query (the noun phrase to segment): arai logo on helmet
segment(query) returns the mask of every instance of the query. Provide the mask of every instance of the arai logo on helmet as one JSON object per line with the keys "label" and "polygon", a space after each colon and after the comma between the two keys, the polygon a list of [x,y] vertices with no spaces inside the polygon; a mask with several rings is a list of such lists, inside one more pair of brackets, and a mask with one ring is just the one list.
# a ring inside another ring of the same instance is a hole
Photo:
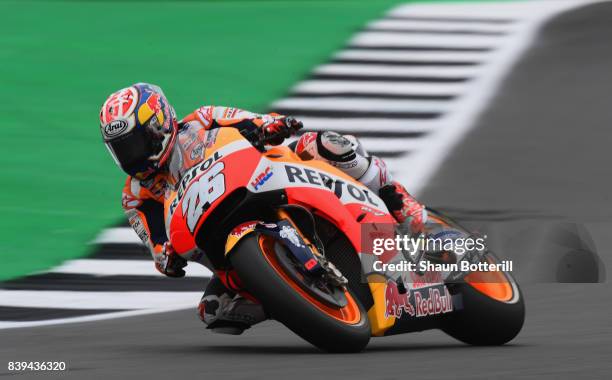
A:
{"label": "arai logo on helmet", "polygon": [[115,137],[119,135],[125,131],[128,127],[128,122],[125,120],[115,120],[107,124],[104,128],[104,133],[105,137],[110,138]]}

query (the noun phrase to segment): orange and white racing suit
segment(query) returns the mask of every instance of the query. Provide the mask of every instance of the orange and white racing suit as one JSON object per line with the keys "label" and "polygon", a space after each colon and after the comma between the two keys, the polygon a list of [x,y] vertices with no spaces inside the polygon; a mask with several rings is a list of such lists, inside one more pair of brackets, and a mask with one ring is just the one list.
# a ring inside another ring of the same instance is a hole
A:
{"label": "orange and white racing suit", "polygon": [[[157,269],[164,273],[161,269],[165,257],[164,244],[168,241],[164,221],[164,198],[167,188],[177,183],[180,178],[180,169],[191,167],[203,160],[205,148],[215,128],[228,127],[251,130],[273,123],[283,116],[272,114],[258,114],[235,108],[218,106],[202,106],[179,122],[179,130],[176,144],[181,144],[181,149],[174,149],[169,161],[164,170],[145,180],[139,180],[128,176],[123,190],[122,204],[129,222],[139,237],[151,252]],[[409,222],[412,229],[418,229],[427,217],[424,208],[409,195],[402,186],[392,180],[385,164],[381,159],[367,154],[354,136],[344,136],[334,132],[307,132],[290,145],[302,159],[318,159],[326,161],[361,182],[375,192],[379,193],[399,222]],[[231,292],[218,279],[212,278],[198,308],[200,318],[214,331],[228,333],[239,333],[253,324],[266,318],[261,307]],[[385,198],[384,194],[392,194]]]}

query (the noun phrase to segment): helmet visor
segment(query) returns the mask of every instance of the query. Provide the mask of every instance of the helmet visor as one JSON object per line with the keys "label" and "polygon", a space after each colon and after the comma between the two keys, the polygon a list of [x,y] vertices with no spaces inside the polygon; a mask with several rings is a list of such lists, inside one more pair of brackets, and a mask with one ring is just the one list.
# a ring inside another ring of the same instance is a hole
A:
{"label": "helmet visor", "polygon": [[117,163],[125,172],[132,176],[139,178],[153,171],[156,167],[156,162],[149,159],[156,155],[162,150],[163,135],[154,135],[148,128],[135,128],[127,134],[112,140],[105,142],[106,146]]}

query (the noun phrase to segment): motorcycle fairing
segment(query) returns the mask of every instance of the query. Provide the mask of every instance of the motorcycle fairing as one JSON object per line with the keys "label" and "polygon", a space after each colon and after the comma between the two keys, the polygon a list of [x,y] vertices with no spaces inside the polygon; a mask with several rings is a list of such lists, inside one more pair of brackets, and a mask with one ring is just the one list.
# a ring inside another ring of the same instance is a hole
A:
{"label": "motorcycle fairing", "polygon": [[[214,141],[206,150],[203,162],[185,173],[172,194],[168,195],[165,205],[168,235],[177,253],[184,254],[197,249],[196,240],[200,227],[216,208],[236,190],[243,189],[254,195],[282,191],[286,194],[286,204],[301,205],[331,222],[344,232],[354,249],[361,257],[372,254],[361,250],[361,223],[395,223],[393,218],[380,198],[363,185],[327,163],[317,160],[303,161],[287,147],[275,147],[264,153],[256,149],[236,130],[229,128],[222,128]],[[399,318],[385,314],[387,304],[385,283],[370,283],[374,304],[368,312],[373,334],[382,335],[391,329]]]}
{"label": "motorcycle fairing", "polygon": [[[360,253],[359,223],[354,220],[364,212],[360,209],[364,207],[378,210],[381,216],[369,215],[367,222],[394,223],[382,200],[363,185],[334,167],[318,160],[303,161],[287,147],[274,148],[263,155],[255,148],[235,129],[225,128],[218,133],[212,146],[206,149],[204,161],[185,173],[179,182],[176,190],[166,201],[167,232],[171,242],[179,254],[195,249],[195,237],[199,228],[216,206],[234,191],[247,185],[247,190],[256,193],[260,193],[283,189],[287,192],[288,203],[302,204],[311,208],[315,206],[320,213],[335,223],[346,232],[356,250]],[[197,183],[206,185],[198,190],[192,186]],[[313,175],[318,175],[320,182],[315,181]],[[211,194],[217,195],[209,200]]]}

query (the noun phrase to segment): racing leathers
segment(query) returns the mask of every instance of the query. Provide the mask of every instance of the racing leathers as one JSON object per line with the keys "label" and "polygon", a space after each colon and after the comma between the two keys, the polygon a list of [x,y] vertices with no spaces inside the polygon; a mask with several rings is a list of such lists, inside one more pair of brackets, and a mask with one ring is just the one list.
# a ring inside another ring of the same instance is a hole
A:
{"label": "racing leathers", "polygon": [[[205,148],[214,142],[217,128],[230,127],[249,132],[261,133],[273,145],[280,144],[302,125],[295,119],[275,114],[257,114],[231,107],[202,106],[179,122],[179,131],[176,144],[180,144],[180,150],[175,146],[168,162],[161,171],[142,181],[128,176],[123,191],[122,204],[130,224],[151,253],[157,270],[170,277],[183,277],[186,261],[174,252],[166,234],[163,203],[166,192],[179,181],[183,172],[203,160]],[[398,221],[405,224],[414,232],[419,232],[426,218],[426,210],[400,184],[392,180],[384,161],[374,156],[369,156],[354,137],[327,131],[323,132],[307,132],[289,146],[304,160],[313,159],[323,160],[336,167],[378,193]],[[266,319],[266,314],[261,306],[227,289],[217,277],[213,276],[198,306],[198,313],[202,321],[215,332],[237,334],[254,324]]]}

